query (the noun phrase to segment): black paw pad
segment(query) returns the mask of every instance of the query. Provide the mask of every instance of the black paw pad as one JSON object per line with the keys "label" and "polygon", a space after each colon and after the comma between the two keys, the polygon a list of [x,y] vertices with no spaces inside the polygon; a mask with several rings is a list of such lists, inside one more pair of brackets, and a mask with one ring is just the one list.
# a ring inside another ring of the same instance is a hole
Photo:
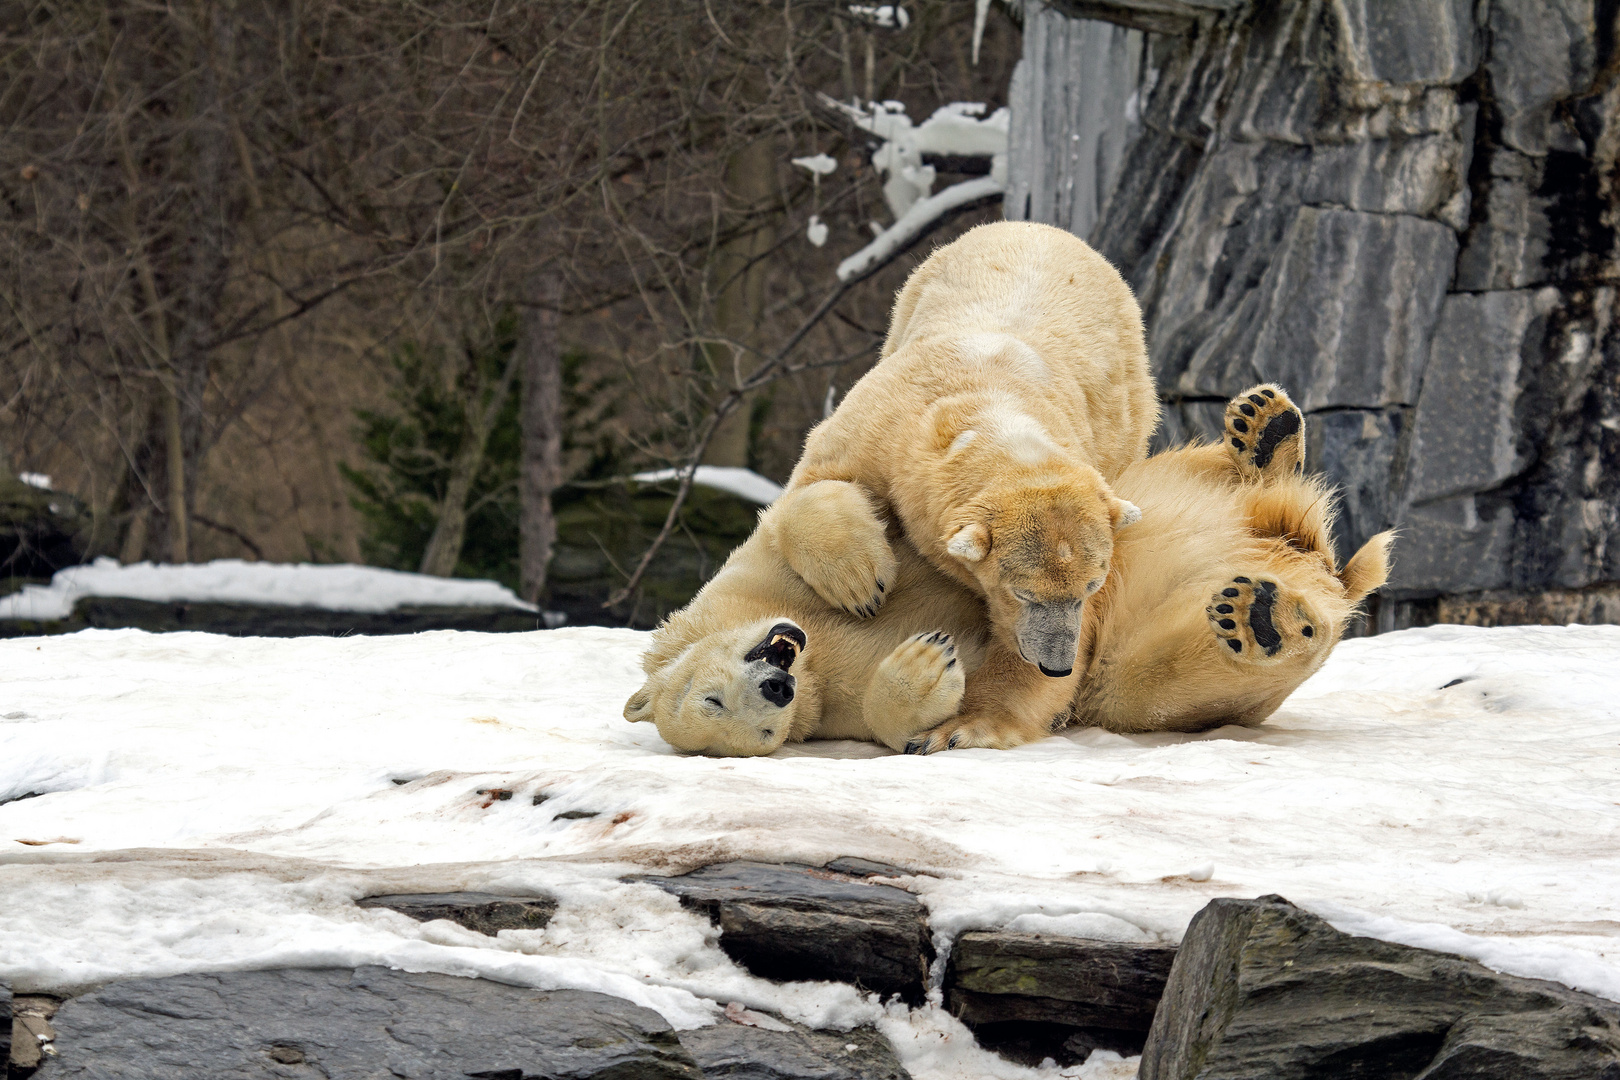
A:
{"label": "black paw pad", "polygon": [[1260,581],[1255,586],[1254,595],[1251,599],[1248,622],[1256,643],[1271,657],[1281,648],[1282,640],[1273,623],[1272,614],[1278,588],[1274,582]]}
{"label": "black paw pad", "polygon": [[1301,427],[1301,417],[1297,411],[1289,410],[1278,414],[1268,421],[1257,438],[1253,453],[1253,460],[1256,467],[1262,469],[1269,465],[1279,445],[1285,440],[1297,434]]}

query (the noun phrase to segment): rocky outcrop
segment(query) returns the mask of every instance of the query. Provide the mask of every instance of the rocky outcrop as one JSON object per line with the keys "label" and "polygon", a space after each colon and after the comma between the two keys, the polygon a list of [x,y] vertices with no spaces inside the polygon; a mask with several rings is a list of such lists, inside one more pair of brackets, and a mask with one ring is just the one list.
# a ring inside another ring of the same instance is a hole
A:
{"label": "rocky outcrop", "polygon": [[943,988],[947,1008],[973,1030],[982,1043],[1002,1047],[1028,1047],[1033,1063],[1053,1055],[1063,1063],[1082,1060],[1096,1047],[1133,1055],[1141,1051],[1177,951],[1175,947],[1001,931],[975,931],[962,934],[953,942]]}
{"label": "rocky outcrop", "polygon": [[469,892],[430,894],[392,894],[367,897],[356,901],[359,907],[391,909],[422,922],[445,919],[479,933],[494,936],[502,930],[540,930],[548,924],[557,907],[556,900],[542,896],[514,896]]}
{"label": "rocky outcrop", "polygon": [[951,944],[951,959],[944,975],[944,1005],[986,1045],[1034,1064],[1049,1056],[1066,1065],[1081,1061],[1096,1048],[1137,1055],[1145,1041],[1177,951],[1171,946],[997,931],[969,931]]}
{"label": "rocky outcrop", "polygon": [[1144,1050],[1139,1076],[1143,1080],[1345,1080],[1374,1076],[1386,1080],[1620,1080],[1620,1004],[1575,992],[1556,984],[1504,975],[1462,957],[1344,934],[1278,896],[1251,900],[1215,900],[1194,917],[1184,937]]}
{"label": "rocky outcrop", "polygon": [[1542,609],[1540,594],[1588,590],[1620,582],[1620,327],[1615,326],[1620,109],[1615,6],[1595,0],[1417,0],[1391,4],[1165,0],[1060,0],[1026,5],[1025,57],[1013,84],[1008,217],[1051,221],[1085,236],[1125,273],[1142,300],[1155,372],[1167,405],[1164,441],[1220,434],[1221,402],[1253,381],[1281,381],[1307,411],[1313,468],[1327,472],[1344,494],[1343,553],[1390,525],[1403,529],[1377,624],[1386,629],[1439,618],[1444,597],[1485,592],[1512,595],[1493,612],[1505,621]]}
{"label": "rocky outcrop", "polygon": [[713,1026],[681,1032],[679,1038],[708,1078],[730,1080],[909,1080],[909,1074],[900,1064],[887,1040],[872,1027],[845,1032],[814,1030],[744,1011],[742,1023],[722,1022]]}
{"label": "rocky outcrop", "polygon": [[678,877],[640,877],[678,896],[683,906],[705,913],[721,930],[720,947],[754,975],[779,980],[843,980],[885,996],[893,994],[920,1003],[933,953],[925,911],[917,898],[900,888],[825,868],[788,864],[735,862],[707,866]]}
{"label": "rocky outcrop", "polygon": [[126,1080],[156,1080],[205,1075],[216,1080],[304,1076],[407,1076],[432,1079],[549,1077],[558,1080],[700,1080],[704,1075],[669,1025],[656,1013],[617,998],[583,991],[535,991],[479,980],[370,967],[355,969],[288,969],[124,981],[67,1002],[55,1016],[57,1055],[40,1066],[36,1080],[116,1076]]}

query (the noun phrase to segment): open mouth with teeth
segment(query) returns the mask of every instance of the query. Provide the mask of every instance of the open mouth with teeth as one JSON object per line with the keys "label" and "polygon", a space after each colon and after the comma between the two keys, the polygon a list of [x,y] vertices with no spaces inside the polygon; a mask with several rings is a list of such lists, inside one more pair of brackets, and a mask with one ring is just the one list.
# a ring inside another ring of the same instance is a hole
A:
{"label": "open mouth with teeth", "polygon": [[743,659],[747,662],[761,660],[783,671],[788,671],[806,644],[806,637],[801,629],[790,623],[777,623],[767,634]]}

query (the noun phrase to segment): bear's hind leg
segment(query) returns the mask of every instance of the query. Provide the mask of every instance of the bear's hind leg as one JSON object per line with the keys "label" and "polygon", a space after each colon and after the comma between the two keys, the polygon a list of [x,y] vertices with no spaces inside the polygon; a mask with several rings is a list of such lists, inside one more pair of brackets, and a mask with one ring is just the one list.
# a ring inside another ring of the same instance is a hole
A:
{"label": "bear's hind leg", "polygon": [[879,665],[863,697],[863,718],[877,740],[896,750],[903,750],[916,734],[954,716],[960,705],[965,685],[964,672],[949,634],[938,632],[915,635],[896,647]]}
{"label": "bear's hind leg", "polygon": [[1306,604],[1304,595],[1273,575],[1239,576],[1233,578],[1211,598],[1205,610],[1210,628],[1235,660],[1256,664],[1267,664],[1299,659],[1328,647],[1336,636],[1333,627]]}
{"label": "bear's hind leg", "polygon": [[1246,480],[1268,480],[1302,471],[1305,457],[1304,423],[1302,414],[1281,387],[1274,384],[1262,384],[1250,388],[1230,401],[1225,412],[1225,442],[1238,473]]}

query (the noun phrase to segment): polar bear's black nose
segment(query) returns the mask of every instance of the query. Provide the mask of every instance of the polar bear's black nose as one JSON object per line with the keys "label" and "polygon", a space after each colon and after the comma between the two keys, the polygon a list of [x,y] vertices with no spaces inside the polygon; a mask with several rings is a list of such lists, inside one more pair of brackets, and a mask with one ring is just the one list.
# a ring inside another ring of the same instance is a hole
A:
{"label": "polar bear's black nose", "polygon": [[790,674],[768,678],[760,684],[760,691],[767,701],[779,707],[784,707],[793,700],[795,689],[795,680]]}

